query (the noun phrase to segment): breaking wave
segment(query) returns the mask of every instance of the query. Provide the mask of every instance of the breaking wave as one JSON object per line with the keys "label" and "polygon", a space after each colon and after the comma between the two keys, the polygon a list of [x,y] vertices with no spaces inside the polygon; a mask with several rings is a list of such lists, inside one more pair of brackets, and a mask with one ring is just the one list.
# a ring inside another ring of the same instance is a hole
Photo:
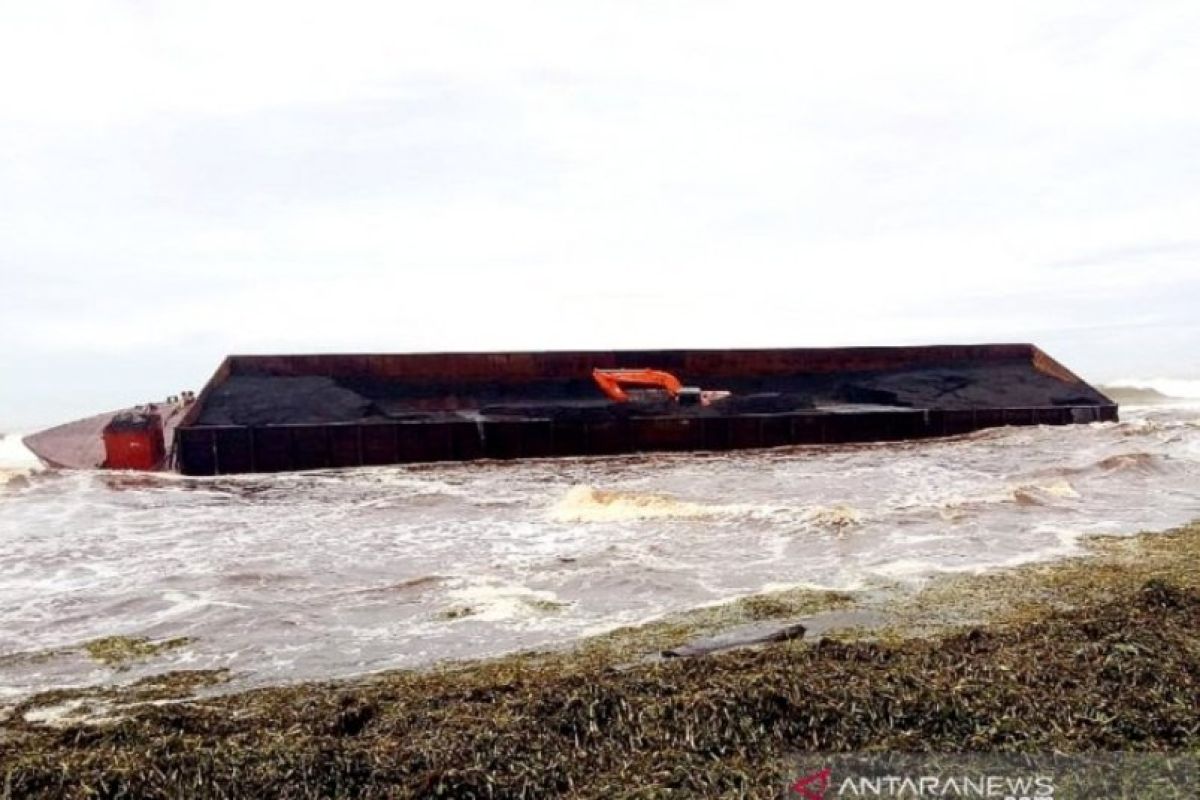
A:
{"label": "breaking wave", "polygon": [[861,512],[854,508],[846,505],[840,505],[829,507],[817,506],[806,511],[803,516],[805,522],[821,527],[825,527],[840,530],[857,526],[862,522],[863,516]]}
{"label": "breaking wave", "polygon": [[670,495],[602,490],[590,485],[575,485],[549,511],[549,518],[556,522],[609,522],[654,519],[685,518],[702,518],[743,510],[737,506],[709,505],[678,500]]}
{"label": "breaking wave", "polygon": [[1011,497],[1018,505],[1033,506],[1042,506],[1053,505],[1055,501],[1066,499],[1078,499],[1081,495],[1066,479],[1045,484],[1033,484],[1019,486],[1012,490]]}
{"label": "breaking wave", "polygon": [[1167,398],[1191,400],[1200,400],[1200,380],[1194,379],[1159,378],[1148,379],[1130,378],[1123,378],[1107,384],[1114,389],[1139,390],[1147,390],[1156,392]]}
{"label": "breaking wave", "polygon": [[1097,462],[1096,466],[1103,470],[1111,472],[1126,471],[1136,471],[1140,472],[1155,471],[1160,468],[1162,459],[1155,454],[1143,452],[1117,454],[1103,459]]}
{"label": "breaking wave", "polygon": [[30,469],[10,469],[0,467],[0,486],[7,486],[11,485],[15,486],[24,485],[27,481],[28,476],[32,473]]}
{"label": "breaking wave", "polygon": [[532,589],[523,585],[499,583],[491,580],[467,585],[449,592],[449,597],[454,603],[440,612],[439,618],[447,622],[462,619],[469,619],[479,622],[494,622],[518,619],[534,619],[558,612],[569,605],[560,601],[553,592]]}
{"label": "breaking wave", "polygon": [[34,472],[40,469],[39,461],[23,444],[19,435],[13,434],[0,434],[0,487],[12,485],[24,485],[28,477]]}
{"label": "breaking wave", "polygon": [[1046,476],[1061,477],[1066,484],[1066,479],[1077,479],[1091,475],[1108,475],[1125,472],[1147,474],[1162,472],[1168,469],[1167,461],[1159,454],[1141,451],[1107,455],[1085,464],[1057,467],[1045,471]]}
{"label": "breaking wave", "polygon": [[35,468],[39,463],[37,457],[24,445],[19,434],[0,434],[0,468]]}
{"label": "breaking wave", "polygon": [[[1185,402],[1125,410],[1122,423],[996,429],[947,440],[731,452],[412,466],[205,479],[48,470],[29,476],[26,488],[0,488],[0,693],[17,697],[46,688],[96,680],[96,665],[75,657],[4,661],[2,653],[53,652],[110,634],[194,638],[187,649],[113,678],[127,681],[165,668],[229,668],[238,687],[407,667],[569,642],[580,636],[785,585],[850,591],[1073,555],[1086,537],[1166,529],[1200,516],[1200,410]],[[0,441],[0,469],[17,481],[35,462],[16,437]]]}

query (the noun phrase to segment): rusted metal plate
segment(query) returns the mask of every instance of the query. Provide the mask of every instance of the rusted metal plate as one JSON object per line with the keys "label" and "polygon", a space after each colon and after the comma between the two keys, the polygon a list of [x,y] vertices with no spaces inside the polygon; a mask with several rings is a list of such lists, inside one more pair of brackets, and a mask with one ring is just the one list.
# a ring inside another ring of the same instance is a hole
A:
{"label": "rusted metal plate", "polygon": [[218,468],[216,452],[216,428],[187,428],[178,430],[176,438],[176,457],[183,473],[189,475],[201,476],[218,474]]}
{"label": "rusted metal plate", "polygon": [[[105,427],[118,414],[130,409],[123,409],[94,416],[57,426],[25,437],[23,443],[40,459],[49,466],[68,469],[94,469],[102,466],[106,457],[102,434]],[[155,403],[163,419],[164,437],[169,451],[176,429],[181,423],[188,408],[180,403]]]}
{"label": "rusted metal plate", "polygon": [[263,426],[253,428],[252,432],[255,449],[256,470],[263,472],[283,472],[295,469],[292,453],[291,430],[286,426]]}
{"label": "rusted metal plate", "polygon": [[[1116,420],[1117,407],[1052,358],[1029,344],[886,348],[535,352],[515,353],[295,355],[231,356],[223,361],[194,404],[185,409],[173,408],[167,417],[168,441],[175,432],[175,461],[182,472],[198,475],[296,470],[439,461],[614,454],[653,451],[711,450],[903,440],[955,435],[1003,425],[1058,425]],[[676,374],[690,385],[719,389],[726,380],[744,394],[796,391],[786,382],[798,376],[830,376],[813,380],[839,384],[848,375],[929,368],[931,372],[948,364],[1000,373],[1017,365],[1042,381],[1069,388],[1041,406],[1016,402],[970,403],[971,407],[903,408],[901,402],[877,404],[868,388],[866,399],[878,407],[855,405],[773,413],[616,415],[548,417],[487,410],[527,398],[534,404],[587,404],[592,368],[657,368]],[[354,420],[316,424],[200,424],[203,408],[219,388],[239,376],[324,377],[350,385],[402,387],[383,410]],[[26,443],[45,461],[60,466],[94,468],[104,459],[100,435],[109,413],[29,436]]]}
{"label": "rusted metal plate", "polygon": [[360,377],[366,375],[387,379],[444,383],[480,381],[517,383],[549,378],[573,378],[590,373],[593,368],[640,368],[648,365],[698,378],[734,375],[766,377],[804,373],[832,373],[894,369],[944,363],[997,363],[1007,361],[1031,362],[1042,371],[1068,382],[1083,382],[1032,344],[1008,344],[1000,345],[951,345],[914,347],[815,348],[723,350],[568,351],[563,352],[274,355],[231,355],[213,380],[218,382],[231,374],[260,374],[296,376]]}
{"label": "rusted metal plate", "polygon": [[363,450],[361,425],[357,424],[329,426],[330,463],[333,468],[363,466]]}
{"label": "rusted metal plate", "polygon": [[295,425],[291,426],[292,452],[294,469],[301,470],[325,469],[331,467],[329,425]]}
{"label": "rusted metal plate", "polygon": [[240,427],[221,428],[215,432],[216,470],[222,474],[231,474],[258,471],[255,456],[255,445],[252,428]]}
{"label": "rusted metal plate", "polygon": [[397,425],[373,423],[360,426],[362,445],[362,464],[367,465],[383,465],[396,463],[398,459],[397,434]]}
{"label": "rusted metal plate", "polygon": [[254,428],[194,428],[181,431],[178,442],[181,471],[193,475],[445,461],[595,455],[663,451],[747,449],[784,446],[907,440],[969,433],[990,427],[1073,424],[1079,410],[1091,421],[1115,420],[1116,408],[1073,408],[1024,408],[973,412],[968,410],[928,411],[809,413],[697,419],[650,418],[634,420],[576,423],[539,421],[497,422],[481,425],[458,423],[375,423],[368,425],[298,425]]}

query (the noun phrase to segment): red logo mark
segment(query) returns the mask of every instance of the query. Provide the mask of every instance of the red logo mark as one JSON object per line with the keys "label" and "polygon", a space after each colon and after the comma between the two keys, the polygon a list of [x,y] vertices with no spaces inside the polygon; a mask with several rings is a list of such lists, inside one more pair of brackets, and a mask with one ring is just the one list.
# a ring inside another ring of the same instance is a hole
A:
{"label": "red logo mark", "polygon": [[829,784],[831,775],[831,768],[826,768],[800,778],[791,786],[791,790],[797,793],[805,800],[823,800]]}

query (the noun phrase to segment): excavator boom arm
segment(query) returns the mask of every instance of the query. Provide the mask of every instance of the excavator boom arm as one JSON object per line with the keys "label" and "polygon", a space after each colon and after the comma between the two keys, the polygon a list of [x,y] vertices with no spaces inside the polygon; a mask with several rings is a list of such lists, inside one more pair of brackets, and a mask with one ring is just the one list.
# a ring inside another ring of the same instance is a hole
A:
{"label": "excavator boom arm", "polygon": [[648,369],[598,369],[593,369],[593,377],[600,388],[609,398],[617,402],[628,402],[630,398],[622,386],[663,389],[673,398],[677,397],[682,387],[681,382],[673,375],[664,371]]}

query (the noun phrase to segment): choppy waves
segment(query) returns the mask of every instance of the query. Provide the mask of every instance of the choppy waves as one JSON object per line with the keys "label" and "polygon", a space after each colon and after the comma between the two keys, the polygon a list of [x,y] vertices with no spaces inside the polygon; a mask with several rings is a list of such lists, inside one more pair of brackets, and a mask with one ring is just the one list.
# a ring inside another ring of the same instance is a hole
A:
{"label": "choppy waves", "polygon": [[23,485],[31,474],[40,469],[37,458],[22,444],[19,435],[9,434],[0,434],[0,488],[10,484]]}
{"label": "choppy waves", "polygon": [[1167,398],[1185,400],[1200,400],[1200,379],[1154,378],[1145,379],[1139,378],[1125,378],[1110,382],[1111,387],[1118,389],[1149,390],[1157,393]]}
{"label": "choppy waves", "polygon": [[737,512],[741,507],[681,501],[668,495],[623,491],[606,491],[590,485],[578,485],[570,488],[550,510],[549,517],[554,522],[612,522],[654,519],[669,519],[674,518],[695,519]]}
{"label": "choppy waves", "polygon": [[745,452],[421,466],[211,479],[46,470],[0,460],[0,467],[21,473],[0,486],[0,697],[114,676],[78,654],[78,644],[101,635],[192,636],[194,641],[143,669],[229,667],[238,685],[343,675],[569,642],[578,636],[771,588],[800,585],[844,589],[922,580],[939,572],[981,571],[1077,553],[1086,535],[1162,529],[1200,517],[1200,409],[1142,408],[1120,424],[994,430],[943,441]]}

